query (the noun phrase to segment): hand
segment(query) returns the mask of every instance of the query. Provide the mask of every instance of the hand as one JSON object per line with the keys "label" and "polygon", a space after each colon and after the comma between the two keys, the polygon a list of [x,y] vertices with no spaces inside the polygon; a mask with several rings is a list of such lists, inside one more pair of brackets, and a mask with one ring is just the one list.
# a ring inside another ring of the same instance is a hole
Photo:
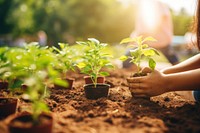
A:
{"label": "hand", "polygon": [[156,70],[155,70],[152,72],[150,68],[145,68],[141,71],[148,74],[147,75],[147,76],[140,77],[128,78],[127,80],[129,84],[129,86],[131,90],[137,98],[138,97],[149,96],[149,97],[154,96],[160,95],[161,94],[167,92],[168,84],[166,78],[164,74]]}

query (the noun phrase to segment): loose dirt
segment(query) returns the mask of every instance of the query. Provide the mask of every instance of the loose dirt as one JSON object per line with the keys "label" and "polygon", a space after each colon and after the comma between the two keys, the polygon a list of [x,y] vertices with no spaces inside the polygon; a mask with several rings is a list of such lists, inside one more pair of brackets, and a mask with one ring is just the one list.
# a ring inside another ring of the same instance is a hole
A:
{"label": "loose dirt", "polygon": [[[89,100],[85,98],[83,87],[84,82],[82,74],[71,73],[70,76],[75,78],[74,86],[73,89],[67,90],[62,89],[60,90],[55,89],[51,89],[51,93],[50,98],[46,99],[46,101],[54,115],[54,125],[53,132],[56,133],[173,133],[200,133],[200,105],[194,102],[185,99],[178,95],[173,92],[168,93],[155,97],[153,97],[149,100],[132,98],[129,90],[127,86],[126,77],[130,76],[131,72],[130,70],[119,69],[109,72],[112,74],[108,77],[106,77],[106,82],[111,85],[109,96],[106,98],[102,98],[95,100]],[[2,119],[0,122],[0,133],[7,133],[6,119]],[[29,103],[21,101],[18,108],[18,112],[21,112],[23,110],[22,105],[29,106]]]}

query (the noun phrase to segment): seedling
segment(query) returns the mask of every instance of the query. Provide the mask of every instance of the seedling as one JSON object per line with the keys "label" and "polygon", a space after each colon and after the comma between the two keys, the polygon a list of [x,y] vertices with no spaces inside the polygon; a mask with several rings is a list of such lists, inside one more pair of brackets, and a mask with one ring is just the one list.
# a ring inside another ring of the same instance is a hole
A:
{"label": "seedling", "polygon": [[58,62],[57,66],[54,66],[61,71],[62,71],[62,73],[66,74],[67,71],[72,70],[74,71],[76,54],[73,52],[76,52],[72,50],[75,50],[71,48],[68,44],[64,43],[58,43],[58,44],[60,48],[61,49],[54,47],[53,46],[53,50],[56,52],[56,56],[58,60]]}
{"label": "seedling", "polygon": [[86,49],[83,55],[82,60],[81,62],[77,64],[78,68],[82,71],[81,72],[90,76],[95,86],[96,86],[97,82],[97,77],[100,76],[108,76],[109,74],[108,72],[102,71],[102,68],[113,68],[113,66],[109,60],[108,59],[109,57],[113,57],[110,54],[106,53],[103,52],[107,45],[106,43],[100,43],[97,39],[93,38],[88,38],[88,41],[84,42],[78,41],[80,42],[76,42],[81,45],[86,46]]}
{"label": "seedling", "polygon": [[130,43],[130,46],[134,48],[130,50],[130,56],[126,56],[124,55],[120,57],[120,60],[124,61],[128,59],[130,59],[130,63],[134,63],[137,67],[137,71],[136,75],[141,76],[143,75],[141,71],[141,62],[143,59],[147,59],[148,60],[148,64],[151,69],[154,70],[156,66],[156,62],[152,57],[155,55],[159,55],[159,52],[155,49],[151,47],[146,43],[149,42],[155,42],[156,40],[152,37],[148,37],[144,38],[141,36],[133,38],[126,38],[121,41],[120,44],[129,43]]}
{"label": "seedling", "polygon": [[60,72],[54,69],[55,68],[55,64],[53,64],[57,62],[57,59],[50,49],[47,47],[41,47],[36,43],[31,43],[24,46],[26,47],[23,48],[10,50],[7,56],[11,65],[11,74],[13,79],[17,79],[23,83],[27,86],[27,89],[24,91],[23,98],[31,101],[32,109],[33,110],[31,110],[34,122],[36,125],[39,121],[38,116],[43,112],[47,111],[48,109],[47,105],[44,102],[44,98],[48,96],[48,89],[47,89],[49,84],[56,83],[62,86],[66,85],[65,81],[57,78],[60,77]]}

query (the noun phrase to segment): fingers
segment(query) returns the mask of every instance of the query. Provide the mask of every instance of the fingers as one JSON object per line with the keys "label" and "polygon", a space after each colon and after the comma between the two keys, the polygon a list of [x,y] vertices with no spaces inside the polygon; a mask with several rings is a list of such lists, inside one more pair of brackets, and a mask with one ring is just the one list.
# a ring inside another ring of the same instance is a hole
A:
{"label": "fingers", "polygon": [[146,90],[143,86],[143,84],[139,83],[129,83],[129,89],[133,96],[134,93],[134,96],[139,97],[146,97],[147,95],[146,94]]}
{"label": "fingers", "polygon": [[130,83],[141,83],[143,78],[144,77],[135,77],[133,78],[127,78],[127,82]]}
{"label": "fingers", "polygon": [[145,92],[143,88],[142,90],[142,87],[140,83],[130,83],[129,86],[129,90],[135,94],[140,95],[140,94],[144,94]]}
{"label": "fingers", "polygon": [[148,74],[146,73],[151,73],[152,71],[152,69],[148,67],[144,67],[142,70],[142,72]]}

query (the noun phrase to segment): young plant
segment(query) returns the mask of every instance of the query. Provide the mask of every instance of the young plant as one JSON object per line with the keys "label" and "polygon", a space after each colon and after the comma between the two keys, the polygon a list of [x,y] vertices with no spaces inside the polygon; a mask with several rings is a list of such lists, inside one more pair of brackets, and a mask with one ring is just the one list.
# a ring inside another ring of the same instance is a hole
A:
{"label": "young plant", "polygon": [[49,110],[49,109],[44,100],[45,98],[49,96],[49,92],[47,88],[47,85],[44,84],[44,80],[47,79],[48,74],[47,73],[46,71],[39,71],[31,75],[25,79],[25,82],[24,82],[27,86],[28,87],[26,91],[23,95],[23,97],[31,101],[31,110],[33,120],[33,124],[39,124],[39,120],[38,118],[40,114],[44,112],[48,112]]}
{"label": "young plant", "polygon": [[52,52],[55,52],[56,57],[58,61],[57,67],[56,65],[55,67],[61,71],[62,71],[63,74],[66,74],[67,71],[72,70],[74,71],[74,67],[76,66],[75,60],[76,58],[76,54],[73,52],[75,52],[74,49],[71,48],[68,44],[64,43],[58,43],[58,44],[60,48],[61,49],[54,47],[53,48],[54,51]]}
{"label": "young plant", "polygon": [[5,54],[8,50],[8,47],[3,47],[1,48],[0,49],[0,75],[1,79],[0,79],[3,83],[4,82],[8,81],[8,77],[10,76],[11,67],[10,69],[10,63],[8,59]]}
{"label": "young plant", "polygon": [[27,89],[24,91],[23,98],[31,101],[32,108],[31,112],[33,117],[34,123],[38,123],[39,121],[38,116],[43,112],[48,110],[47,106],[44,102],[44,98],[48,96],[48,85],[51,84],[56,83],[62,86],[66,86],[66,82],[58,78],[59,76],[60,78],[60,72],[55,69],[55,63],[57,62],[57,58],[55,56],[48,47],[40,47],[38,43],[31,43],[24,46],[26,47],[23,48],[15,48],[10,50],[7,54],[7,56],[11,65],[10,67],[11,69],[11,77],[14,79],[18,79],[16,80],[21,81],[20,87],[22,83],[26,85]]}
{"label": "young plant", "polygon": [[155,49],[151,47],[146,43],[148,42],[155,42],[156,40],[152,37],[148,37],[144,38],[141,36],[133,38],[126,38],[121,41],[120,44],[129,43],[130,43],[130,46],[134,48],[130,50],[130,56],[126,56],[124,55],[120,57],[120,60],[124,61],[128,59],[130,59],[130,63],[134,63],[137,67],[137,71],[136,75],[141,76],[143,75],[141,71],[141,62],[143,59],[147,59],[148,60],[148,64],[151,69],[154,70],[156,65],[156,61],[152,58],[154,55],[159,55],[159,52]]}
{"label": "young plant", "polygon": [[104,52],[103,50],[106,48],[107,44],[105,43],[100,43],[97,39],[93,38],[88,38],[88,41],[84,42],[78,41],[77,43],[81,45],[86,46],[86,49],[83,55],[82,60],[81,62],[77,64],[78,68],[82,71],[81,72],[90,76],[95,86],[96,86],[97,82],[97,77],[100,76],[108,76],[109,74],[108,72],[102,71],[102,68],[113,68],[113,66],[109,60],[108,59],[109,57],[113,57],[109,54]]}

